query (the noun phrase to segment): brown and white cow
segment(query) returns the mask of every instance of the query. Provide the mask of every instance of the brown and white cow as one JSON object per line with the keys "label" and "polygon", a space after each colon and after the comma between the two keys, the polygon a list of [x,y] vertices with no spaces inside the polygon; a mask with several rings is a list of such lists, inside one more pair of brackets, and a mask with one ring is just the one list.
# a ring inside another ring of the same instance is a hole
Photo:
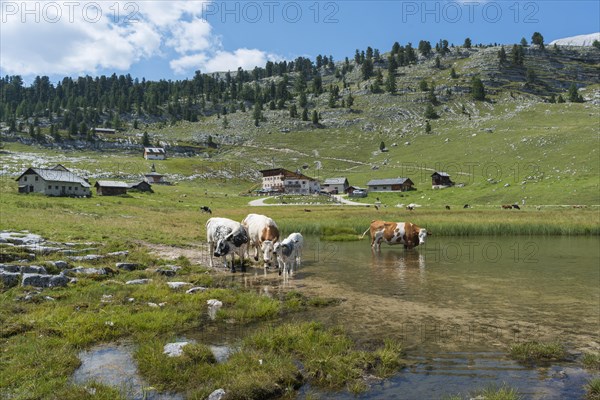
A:
{"label": "brown and white cow", "polygon": [[248,232],[250,240],[250,244],[255,250],[254,258],[257,262],[259,259],[259,250],[263,255],[264,267],[270,267],[278,260],[273,260],[274,256],[274,245],[279,239],[279,230],[275,222],[270,218],[263,215],[255,214],[249,214],[242,222],[242,226],[244,226]]}
{"label": "brown and white cow", "polygon": [[373,250],[380,251],[381,242],[384,242],[390,245],[399,244],[403,244],[405,248],[410,249],[425,243],[425,240],[428,234],[427,230],[416,225],[410,222],[390,222],[378,220],[373,220],[369,229],[363,233],[362,238],[368,232],[370,231],[371,237],[371,245]]}

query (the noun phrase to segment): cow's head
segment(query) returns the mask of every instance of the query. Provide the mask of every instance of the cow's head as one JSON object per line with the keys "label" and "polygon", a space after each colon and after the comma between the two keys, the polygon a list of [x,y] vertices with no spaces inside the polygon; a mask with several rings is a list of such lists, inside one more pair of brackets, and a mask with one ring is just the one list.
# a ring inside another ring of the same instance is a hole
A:
{"label": "cow's head", "polygon": [[230,239],[234,246],[239,247],[240,247],[244,244],[246,244],[249,242],[249,238],[248,234],[246,230],[243,226],[240,226],[240,229],[230,235],[231,239]]}
{"label": "cow's head", "polygon": [[419,245],[421,245],[425,243],[425,240],[429,233],[426,229],[420,229],[418,235],[418,241]]}
{"label": "cow's head", "polygon": [[262,242],[261,249],[263,253],[263,260],[265,264],[266,265],[271,266],[273,259],[275,242],[274,242],[270,240],[266,240]]}
{"label": "cow's head", "polygon": [[218,240],[216,245],[215,250],[213,255],[216,257],[226,256],[230,251],[230,247],[229,239],[231,239],[231,235],[230,235],[226,237],[226,238]]}

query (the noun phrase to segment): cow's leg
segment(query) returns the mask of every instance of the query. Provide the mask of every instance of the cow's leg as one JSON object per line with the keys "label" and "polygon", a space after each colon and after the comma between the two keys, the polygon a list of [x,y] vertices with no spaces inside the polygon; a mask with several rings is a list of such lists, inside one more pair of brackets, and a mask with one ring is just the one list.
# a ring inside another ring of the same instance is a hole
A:
{"label": "cow's leg", "polygon": [[260,244],[256,243],[254,243],[254,249],[255,251],[254,260],[257,261],[259,260],[259,250]]}
{"label": "cow's leg", "polygon": [[213,267],[213,262],[214,246],[214,242],[209,242],[209,264],[212,269]]}
{"label": "cow's leg", "polygon": [[[235,265],[235,252],[232,251],[231,254],[231,272],[234,273],[236,272]],[[227,254],[224,258],[226,262],[226,267],[227,265]]]}
{"label": "cow's leg", "polygon": [[[244,262],[244,257],[243,255],[245,250],[242,248],[241,248],[239,253],[240,261],[241,270],[242,272],[246,272],[246,268]],[[244,246],[243,244],[242,246]]]}

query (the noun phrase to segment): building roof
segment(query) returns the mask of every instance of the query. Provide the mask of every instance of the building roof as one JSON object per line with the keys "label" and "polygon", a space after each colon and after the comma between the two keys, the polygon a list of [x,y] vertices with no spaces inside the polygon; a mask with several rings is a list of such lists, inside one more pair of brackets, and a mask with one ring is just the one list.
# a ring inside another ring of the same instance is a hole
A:
{"label": "building roof", "polygon": [[432,176],[436,175],[436,174],[443,177],[447,177],[451,176],[447,173],[445,172],[441,172],[437,171],[433,173]]}
{"label": "building roof", "polygon": [[401,185],[408,181],[413,182],[408,178],[390,178],[388,179],[378,179],[372,180],[367,183],[367,186],[371,186],[390,185]]}
{"label": "building roof", "polygon": [[41,177],[45,181],[60,182],[71,183],[79,183],[83,187],[89,188],[90,184],[83,178],[63,168],[57,168],[58,166],[51,169],[29,168],[20,175],[16,180],[18,181],[23,175],[30,174],[34,173]]}
{"label": "building roof", "polygon": [[165,154],[166,152],[164,148],[154,147],[145,147],[144,149],[145,153],[156,154]]}
{"label": "building roof", "polygon": [[316,180],[300,173],[293,172],[282,168],[276,168],[273,169],[260,170],[264,177],[268,176],[283,175],[285,179],[303,179],[312,181]]}
{"label": "building roof", "polygon": [[130,183],[128,184],[128,188],[134,188],[140,185],[148,185],[146,186],[151,187],[151,184],[145,181],[137,181],[139,182]]}
{"label": "building roof", "polygon": [[127,188],[130,186],[126,183],[121,181],[119,181],[98,180],[95,185],[96,186],[106,187],[119,188]]}
{"label": "building roof", "polygon": [[344,184],[347,182],[347,178],[343,177],[338,177],[340,178],[331,178],[325,179],[324,184],[325,185],[337,185]]}
{"label": "building roof", "polygon": [[151,172],[144,175],[145,176],[151,176],[162,177],[165,175],[155,172]]}

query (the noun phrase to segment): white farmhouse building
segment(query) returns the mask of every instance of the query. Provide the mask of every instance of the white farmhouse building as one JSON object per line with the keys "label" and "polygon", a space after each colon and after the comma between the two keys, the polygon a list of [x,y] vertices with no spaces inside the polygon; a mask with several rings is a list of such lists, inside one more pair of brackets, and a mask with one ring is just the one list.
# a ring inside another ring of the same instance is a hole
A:
{"label": "white farmhouse building", "polygon": [[280,168],[259,171],[263,174],[262,183],[262,190],[268,192],[281,192],[287,194],[300,194],[304,195],[316,193],[319,193],[320,189],[320,185],[318,181],[305,175]]}
{"label": "white farmhouse building", "polygon": [[17,179],[19,193],[42,193],[51,196],[84,196],[88,197],[91,196],[91,186],[89,182],[83,178],[73,173],[61,165],[58,165],[51,169],[29,168],[20,175]]}
{"label": "white farmhouse building", "polygon": [[160,147],[145,147],[144,150],[144,158],[148,160],[165,160],[166,158],[166,151],[164,148]]}

